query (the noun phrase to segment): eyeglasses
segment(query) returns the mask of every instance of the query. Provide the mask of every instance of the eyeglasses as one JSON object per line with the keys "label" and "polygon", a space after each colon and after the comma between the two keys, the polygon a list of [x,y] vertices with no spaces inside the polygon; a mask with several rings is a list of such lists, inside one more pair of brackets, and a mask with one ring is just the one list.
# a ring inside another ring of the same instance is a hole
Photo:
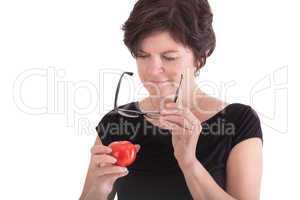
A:
{"label": "eyeglasses", "polygon": [[[132,76],[133,74],[133,72],[123,72],[119,80],[116,91],[115,95],[114,106],[114,110],[118,112],[120,115],[131,118],[135,118],[143,116],[146,116],[150,118],[154,119],[159,117],[160,113],[159,111],[152,111],[144,112],[136,110],[132,110],[120,108],[118,108],[117,103],[120,87],[122,79],[125,74]],[[182,82],[183,76],[181,73],[181,77],[179,85],[177,89],[176,90],[175,96],[173,102],[176,102],[178,98],[179,90],[180,87]]]}

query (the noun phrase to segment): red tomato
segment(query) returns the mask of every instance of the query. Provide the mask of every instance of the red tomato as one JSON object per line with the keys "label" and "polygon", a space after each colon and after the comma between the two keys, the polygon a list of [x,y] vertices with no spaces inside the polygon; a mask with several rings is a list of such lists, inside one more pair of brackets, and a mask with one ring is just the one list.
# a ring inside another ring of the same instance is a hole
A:
{"label": "red tomato", "polygon": [[110,143],[108,146],[112,149],[112,153],[111,153],[117,160],[116,165],[118,165],[124,167],[128,166],[134,162],[136,158],[137,150],[135,146],[135,145],[128,141],[117,141]]}

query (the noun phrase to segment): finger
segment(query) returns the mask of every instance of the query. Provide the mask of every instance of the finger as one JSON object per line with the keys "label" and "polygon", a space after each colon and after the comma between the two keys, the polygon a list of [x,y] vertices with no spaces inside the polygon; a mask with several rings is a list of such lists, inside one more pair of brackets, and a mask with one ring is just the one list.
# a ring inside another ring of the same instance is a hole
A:
{"label": "finger", "polygon": [[185,116],[184,110],[174,109],[172,110],[163,110],[161,111],[161,115],[159,116],[168,118],[169,116],[173,116],[181,118],[182,118],[184,119],[180,119],[177,123],[182,124],[185,120],[186,122],[190,122],[192,121],[188,118],[190,117]]}
{"label": "finger", "polygon": [[184,114],[183,114],[185,118],[189,121],[192,126],[191,130],[192,129],[194,131],[196,131],[196,133],[200,133],[202,131],[202,127],[201,122],[192,112],[190,109],[186,108],[184,108],[183,111]]}
{"label": "finger", "polygon": [[190,121],[189,121],[185,118],[183,116],[173,115],[169,115],[167,116],[162,116],[159,118],[163,121],[166,121],[174,123],[178,126],[183,127],[183,128],[191,130],[192,129],[192,125]]}
{"label": "finger", "polygon": [[180,126],[175,123],[171,122],[166,120],[160,119],[160,124],[162,127],[163,128],[171,130],[180,128]]}
{"label": "finger", "polygon": [[185,116],[185,110],[184,108],[174,107],[175,108],[163,109],[161,110],[160,114],[164,116],[167,115],[179,115],[179,116],[181,115],[185,117],[185,118],[189,118]]}
{"label": "finger", "polygon": [[163,99],[161,103],[163,109],[164,109],[167,107],[167,103],[168,104],[172,102],[173,102],[173,97],[169,97],[171,98],[167,97]]}
{"label": "finger", "polygon": [[107,154],[111,153],[112,149],[111,151],[111,148],[103,145],[94,145],[91,149],[91,153],[94,154],[102,154],[107,153]]}
{"label": "finger", "polygon": [[164,128],[172,130],[172,135],[181,135],[192,134],[192,130],[185,128],[181,126],[179,126],[175,123],[168,121],[164,120],[164,121],[160,123],[162,124]]}
{"label": "finger", "polygon": [[182,115],[183,114],[182,110],[176,109],[166,109],[168,110],[164,109],[160,111],[160,114],[164,116],[165,115]]}
{"label": "finger", "polygon": [[170,109],[166,109],[162,110],[167,113],[177,113],[175,114],[180,113],[186,115],[189,117],[193,116],[194,117],[195,117],[193,113],[192,113],[188,107],[184,107],[179,105],[175,103],[169,103],[168,102],[167,107],[168,108]]}
{"label": "finger", "polygon": [[172,109],[173,108],[177,108],[178,106],[179,105],[174,102],[169,102],[166,104],[166,108]]}
{"label": "finger", "polygon": [[196,121],[200,123],[202,122],[192,113],[190,109],[186,108],[183,108],[183,112],[185,117],[189,120],[192,121]]}
{"label": "finger", "polygon": [[[192,124],[192,127],[196,126],[199,124],[201,124],[201,121],[196,117],[195,116],[190,110],[191,109],[185,108],[181,108],[183,109],[164,110],[162,110],[161,113],[162,116],[170,116],[174,115],[176,116],[180,116],[184,117],[187,121],[188,123]],[[191,127],[189,126],[190,127],[186,127],[190,129]]]}
{"label": "finger", "polygon": [[185,109],[185,106],[182,105],[178,103],[172,102],[171,102],[167,104],[166,105],[167,110],[173,110],[173,109],[177,110],[181,110]]}
{"label": "finger", "polygon": [[104,154],[100,155],[95,155],[92,157],[93,161],[93,164],[94,162],[96,166],[100,166],[101,168],[100,164],[113,164],[117,162],[117,159],[112,156]]}
{"label": "finger", "polygon": [[109,166],[114,166],[116,164],[114,163],[115,164],[109,163],[100,163],[98,167]]}
{"label": "finger", "polygon": [[185,108],[181,106],[176,104],[177,103],[172,102],[171,103],[167,103],[164,109],[161,110],[172,111],[179,111],[184,109]]}
{"label": "finger", "polygon": [[126,167],[114,166],[105,166],[100,168],[98,168],[95,172],[97,177],[98,176],[102,176],[112,174],[128,173],[128,171]]}

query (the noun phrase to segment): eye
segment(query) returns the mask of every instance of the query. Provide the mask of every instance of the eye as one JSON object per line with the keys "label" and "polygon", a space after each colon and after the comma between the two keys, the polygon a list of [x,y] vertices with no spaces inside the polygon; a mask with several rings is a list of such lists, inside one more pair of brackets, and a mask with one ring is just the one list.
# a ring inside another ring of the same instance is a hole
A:
{"label": "eye", "polygon": [[168,61],[173,61],[177,59],[173,57],[169,57],[163,56],[164,59]]}
{"label": "eye", "polygon": [[147,55],[143,55],[139,54],[135,57],[140,58],[145,58],[149,56]]}

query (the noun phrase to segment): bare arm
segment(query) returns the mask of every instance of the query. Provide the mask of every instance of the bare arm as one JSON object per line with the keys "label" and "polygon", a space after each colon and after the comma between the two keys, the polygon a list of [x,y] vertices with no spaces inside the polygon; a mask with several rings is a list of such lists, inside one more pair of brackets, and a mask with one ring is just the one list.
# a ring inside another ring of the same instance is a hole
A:
{"label": "bare arm", "polygon": [[218,199],[227,200],[232,200],[236,199],[241,200],[259,200],[260,194],[260,187],[262,172],[262,144],[260,139],[256,138],[251,138],[239,143],[232,149],[227,162],[227,187],[225,191],[217,184],[207,171],[197,159],[188,164],[180,164],[189,189],[192,195],[195,200],[214,200]]}
{"label": "bare arm", "polygon": [[[95,163],[96,159],[95,158],[94,160],[92,155],[91,161],[89,165],[88,171],[86,176],[84,185],[81,196],[80,195],[80,200],[113,200],[115,196],[116,192],[113,187],[111,192],[107,195],[106,192],[101,191],[95,184]],[[97,151],[99,154],[99,150],[101,151],[99,147],[102,146],[102,143],[99,137],[97,137],[94,145],[92,149],[91,148],[91,153],[97,154]],[[103,157],[102,160],[103,162]]]}
{"label": "bare arm", "polygon": [[252,138],[244,141],[236,145],[232,150],[227,162],[227,186],[226,190],[233,195],[238,199],[245,200],[260,200],[260,193],[262,174],[263,159],[262,152],[262,141],[258,138]]}

